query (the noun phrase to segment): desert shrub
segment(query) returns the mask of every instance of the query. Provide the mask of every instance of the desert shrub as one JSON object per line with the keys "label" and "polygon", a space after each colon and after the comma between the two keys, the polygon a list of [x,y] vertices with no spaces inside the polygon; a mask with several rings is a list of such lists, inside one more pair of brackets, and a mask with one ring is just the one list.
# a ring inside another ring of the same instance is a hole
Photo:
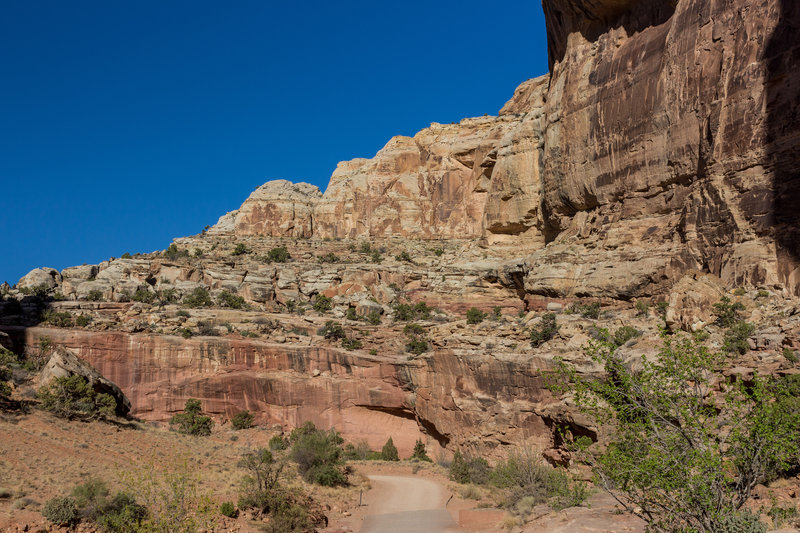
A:
{"label": "desert shrub", "polygon": [[176,334],[177,334],[186,339],[190,338],[193,336],[193,332],[190,328],[182,327],[176,329]]}
{"label": "desert shrub", "polygon": [[332,309],[332,299],[319,293],[316,297],[312,307],[316,312],[323,313]]}
{"label": "desert shrub", "polygon": [[404,327],[403,332],[408,335],[421,335],[425,333],[425,329],[421,325],[413,323],[409,323]]}
{"label": "desert shrub", "polygon": [[[195,533],[200,530],[213,531],[217,508],[209,493],[202,492],[199,477],[202,466],[183,459],[169,465],[161,465],[157,467],[152,463],[144,464],[134,470],[122,473],[122,480],[126,488],[126,494],[118,495],[119,499],[120,512],[115,513],[117,518],[121,518],[122,528],[114,530],[121,532]],[[125,521],[131,522],[131,515],[141,523],[135,527],[125,527]],[[128,496],[135,493],[136,500]]]}
{"label": "desert shrub", "polygon": [[425,444],[420,440],[422,439],[417,439],[411,458],[412,459],[428,462],[433,462],[431,458],[427,455],[426,450]]}
{"label": "desert shrub", "polygon": [[41,300],[47,298],[50,292],[50,287],[46,284],[43,283],[33,287],[20,287],[19,292],[27,296],[32,296]]}
{"label": "desert shrub", "polygon": [[421,355],[429,350],[429,345],[427,339],[417,336],[413,336],[407,341],[406,348],[406,352],[416,355]]}
{"label": "desert shrub", "polygon": [[147,509],[142,505],[137,504],[134,497],[124,492],[121,492],[116,495],[104,506],[100,515],[94,520],[103,532],[110,533],[126,533],[135,531],[137,532],[143,529],[142,524],[148,515]]}
{"label": "desert shrub", "polygon": [[201,408],[201,402],[197,399],[191,398],[186,401],[184,411],[173,416],[170,421],[170,427],[180,433],[185,434],[199,436],[206,436],[210,435],[215,422],[208,416],[203,414]]}
{"label": "desert shrub", "polygon": [[219,336],[216,326],[212,321],[199,321],[197,325],[198,331],[199,336]]}
{"label": "desert shrub", "polygon": [[433,309],[428,306],[426,302],[422,301],[414,304],[409,304],[395,303],[393,306],[396,320],[406,321],[415,320],[426,320],[430,319]]}
{"label": "desert shrub", "polygon": [[343,339],[346,337],[344,329],[341,325],[333,321],[328,320],[323,327],[318,330],[318,334],[322,336],[327,339],[334,340],[338,340]]}
{"label": "desert shrub", "polygon": [[108,503],[109,490],[105,482],[99,479],[93,478],[73,488],[72,493],[72,497],[81,517],[86,520],[93,521],[97,519],[104,511]]}
{"label": "desert shrub", "polygon": [[342,338],[342,347],[350,351],[355,350],[362,348],[363,344],[360,340],[353,338]]}
{"label": "desert shrub", "polygon": [[547,313],[541,317],[538,327],[531,328],[530,336],[531,342],[534,347],[540,346],[555,336],[559,329],[557,322],[555,313]]}
{"label": "desert shrub", "polygon": [[570,310],[575,313],[580,314],[584,318],[594,319],[598,319],[600,315],[601,305],[600,301],[596,301],[587,304],[579,303],[574,303],[570,306]]}
{"label": "desert shrub", "polygon": [[232,292],[227,290],[223,290],[218,297],[218,304],[223,307],[233,308],[234,309],[244,309],[248,307],[245,299],[241,296]]}
{"label": "desert shrub", "polygon": [[746,510],[726,515],[719,519],[714,528],[714,533],[767,533],[767,526],[759,520],[758,516]]}
{"label": "desert shrub", "polygon": [[494,306],[492,312],[492,319],[495,320],[500,320],[502,317],[502,308],[499,306]]}
{"label": "desert shrub", "polygon": [[649,314],[649,309],[650,305],[649,301],[642,299],[638,299],[635,304],[636,316],[641,317],[647,317]]}
{"label": "desert shrub", "polygon": [[182,317],[187,318],[191,316],[189,312],[185,310],[181,309],[176,312],[176,316],[178,317]]}
{"label": "desert shrub", "polygon": [[238,256],[250,253],[251,250],[243,243],[237,243],[231,255]]}
{"label": "desert shrub", "polygon": [[312,434],[318,431],[314,423],[310,421],[306,421],[303,425],[293,429],[290,433],[289,438],[289,443],[294,443],[300,439],[304,437]]}
{"label": "desert shrub", "polygon": [[750,348],[749,346],[748,339],[755,331],[755,326],[747,322],[740,320],[731,325],[726,331],[723,338],[723,349],[727,352],[734,352],[742,355],[748,352]]}
{"label": "desert shrub", "polygon": [[242,410],[234,415],[231,419],[232,427],[236,430],[247,429],[252,427],[254,419],[254,415],[247,410]]}
{"label": "desert shrub", "polygon": [[557,508],[581,504],[589,494],[582,482],[571,479],[564,470],[554,468],[546,464],[538,453],[531,449],[527,448],[513,451],[505,461],[498,463],[489,476],[491,483],[504,490],[505,495],[503,506],[514,514],[523,516],[529,513],[533,506],[543,503],[548,503]]}
{"label": "desert shrub", "polygon": [[3,380],[0,380],[0,400],[2,400],[10,398],[13,392],[10,384]]}
{"label": "desert shrub", "polygon": [[84,377],[79,375],[54,377],[49,384],[40,388],[37,393],[41,408],[63,418],[74,418],[87,420],[92,419],[106,419],[114,416],[117,405],[116,401],[111,395],[103,393],[97,393]]}
{"label": "desert shrub", "polygon": [[175,243],[172,243],[163,253],[162,251],[163,256],[171,260],[176,260],[180,258],[187,257],[189,256],[189,251],[184,249],[179,249]]}
{"label": "desert shrub", "polygon": [[281,435],[275,435],[270,438],[268,445],[270,450],[279,451],[286,450],[289,446],[289,442],[286,438]]}
{"label": "desert shrub", "polygon": [[742,287],[739,287],[734,290],[734,295],[739,296],[743,296],[746,294],[746,290]]}
{"label": "desert shrub", "polygon": [[42,514],[52,523],[61,526],[71,526],[78,522],[80,517],[75,501],[69,497],[55,497],[46,502],[42,510]]}
{"label": "desert shrub", "polygon": [[466,314],[467,324],[477,324],[483,322],[487,315],[483,312],[475,307],[471,307]]}
{"label": "desert shrub", "polygon": [[156,300],[157,296],[155,293],[145,288],[140,287],[135,290],[134,294],[130,297],[134,301],[150,304]]}
{"label": "desert shrub", "polygon": [[759,289],[757,292],[757,297],[760,298],[765,298],[769,297],[770,294],[769,291],[763,289]]}
{"label": "desert shrub", "polygon": [[347,479],[342,470],[341,466],[343,462],[341,445],[343,441],[339,434],[334,430],[326,431],[316,430],[304,433],[293,442],[290,454],[291,459],[297,463],[298,471],[306,481],[325,486],[332,486],[347,485]]}
{"label": "desert shrub", "polygon": [[91,316],[83,314],[82,314],[75,318],[75,325],[79,327],[87,327],[93,320]]}
{"label": "desert shrub", "polygon": [[343,458],[347,460],[381,460],[383,455],[379,452],[371,450],[367,442],[366,441],[362,441],[356,444],[350,443],[346,444],[343,450]]}
{"label": "desert shrub", "polygon": [[745,309],[744,305],[740,302],[731,302],[730,298],[724,295],[719,302],[713,305],[713,314],[717,317],[715,323],[719,326],[725,328],[731,327],[740,320],[740,311]]}
{"label": "desert shrub", "polygon": [[238,511],[233,503],[233,502],[228,501],[221,503],[220,510],[220,514],[227,517],[232,518],[236,518],[238,515]]}
{"label": "desert shrub", "polygon": [[366,321],[371,325],[379,325],[381,322],[381,315],[379,312],[375,311],[370,311],[366,316]]}
{"label": "desert shrub", "polygon": [[290,254],[285,246],[281,246],[270,249],[267,253],[266,258],[268,262],[283,263],[288,262],[291,258]]}
{"label": "desert shrub", "polygon": [[634,328],[630,326],[624,325],[616,330],[613,336],[612,342],[618,347],[623,345],[629,340],[636,337],[642,335],[639,331]]}
{"label": "desert shrub", "polygon": [[354,320],[352,321],[358,320],[358,315],[357,317],[356,309],[353,307],[348,307],[347,312],[346,310],[345,318],[348,320]]}
{"label": "desert shrub", "polygon": [[196,287],[191,293],[183,298],[183,305],[191,308],[208,307],[212,306],[213,303],[208,290],[203,287]]}
{"label": "desert shrub", "polygon": [[68,328],[73,326],[73,319],[70,313],[65,311],[63,312],[58,312],[51,310],[46,310],[42,316],[43,321],[56,327],[61,327]]}
{"label": "desert shrub", "polygon": [[176,288],[167,288],[156,291],[156,295],[159,305],[166,305],[178,301],[178,294]]}
{"label": "desert shrub", "polygon": [[381,452],[381,456],[383,460],[388,461],[399,461],[399,456],[398,451],[390,436],[387,441],[382,448]]}
{"label": "desert shrub", "polygon": [[449,469],[449,478],[454,481],[463,484],[472,483],[482,485],[488,483],[491,470],[487,461],[482,458],[472,458],[463,456],[460,451],[456,451],[450,464]]}
{"label": "desert shrub", "polygon": [[336,263],[340,262],[340,258],[333,252],[328,253],[317,257],[317,261],[320,263]]}
{"label": "desert shrub", "polygon": [[381,263],[383,260],[383,258],[380,251],[378,250],[373,250],[370,255],[370,261],[373,263]]}
{"label": "desert shrub", "polygon": [[407,262],[412,262],[412,259],[410,255],[407,251],[402,251],[401,253],[395,256],[396,261]]}
{"label": "desert shrub", "polygon": [[783,351],[783,355],[785,359],[789,362],[795,365],[798,361],[798,357],[795,351],[789,348],[784,348]]}
{"label": "desert shrub", "polygon": [[714,380],[726,365],[725,358],[708,350],[692,337],[667,338],[655,361],[642,360],[640,369],[632,371],[616,353],[617,346],[607,340],[592,341],[586,349],[586,354],[614,379],[596,379],[580,376],[574,368],[562,362],[561,371],[569,390],[584,413],[615,427],[613,439],[602,449],[587,449],[577,456],[593,468],[598,484],[610,492],[629,510],[639,508],[651,531],[694,531],[700,533],[717,533],[722,522],[738,520],[737,516],[755,486],[796,465],[800,447],[800,414],[794,394],[796,386],[791,380],[777,381],[756,376],[746,383]]}

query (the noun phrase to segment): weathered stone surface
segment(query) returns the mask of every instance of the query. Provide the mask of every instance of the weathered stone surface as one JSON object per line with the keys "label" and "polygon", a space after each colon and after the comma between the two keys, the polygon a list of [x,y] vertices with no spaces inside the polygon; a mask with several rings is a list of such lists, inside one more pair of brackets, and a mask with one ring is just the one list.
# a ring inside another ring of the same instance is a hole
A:
{"label": "weathered stone surface", "polygon": [[686,275],[678,281],[673,288],[668,300],[669,306],[666,313],[666,324],[673,329],[682,329],[686,331],[697,331],[714,321],[713,307],[725,294],[724,284],[720,279],[713,275],[694,272]]}
{"label": "weathered stone surface", "polygon": [[[301,237],[311,237],[313,232],[313,206],[322,195],[316,186],[305,183],[293,183],[286,180],[274,180],[266,183],[254,191],[234,215],[234,230],[237,235],[259,235]],[[216,227],[218,230],[229,226],[228,219],[221,220]]]}
{"label": "weathered stone surface", "polygon": [[40,287],[44,287],[47,289],[51,289],[57,286],[62,280],[61,274],[57,270],[50,268],[36,268],[21,278],[17,284],[17,287],[21,289],[32,289]]}

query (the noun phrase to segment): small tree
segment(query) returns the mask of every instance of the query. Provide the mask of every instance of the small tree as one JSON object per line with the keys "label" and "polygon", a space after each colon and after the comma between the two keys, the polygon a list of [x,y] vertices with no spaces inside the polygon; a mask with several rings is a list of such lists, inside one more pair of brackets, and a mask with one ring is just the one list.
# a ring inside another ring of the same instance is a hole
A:
{"label": "small tree", "polygon": [[266,257],[269,262],[284,263],[288,261],[291,257],[285,245],[280,247],[273,248],[269,250]]}
{"label": "small tree", "polygon": [[536,348],[551,339],[556,335],[559,329],[556,319],[556,315],[553,313],[547,313],[543,315],[538,327],[532,328],[530,335],[532,345]]}
{"label": "small tree", "polygon": [[117,405],[116,401],[111,395],[103,393],[97,393],[84,377],[79,375],[66,376],[54,378],[48,385],[41,387],[37,393],[41,408],[58,416],[66,418],[76,418],[85,420],[94,419],[106,419],[114,416]]}
{"label": "small tree", "polygon": [[232,425],[235,430],[247,429],[252,427],[254,419],[254,415],[247,410],[244,410],[237,413],[232,417],[231,421]]}
{"label": "small tree", "polygon": [[318,312],[323,313],[332,309],[332,299],[328,297],[321,294],[318,294],[313,304],[313,309]]}
{"label": "small tree", "polygon": [[383,447],[381,453],[382,459],[386,461],[399,461],[399,457],[397,448],[395,446],[391,437],[389,437],[387,441]]}
{"label": "small tree", "polygon": [[421,461],[432,462],[432,460],[427,454],[425,445],[421,439],[417,439],[411,458],[412,459],[416,459]]}
{"label": "small tree", "polygon": [[203,287],[196,287],[190,294],[184,297],[183,302],[184,305],[191,308],[208,307],[212,306],[213,302],[207,289]]}
{"label": "small tree", "polygon": [[732,384],[716,379],[725,360],[718,354],[711,353],[694,338],[667,339],[655,361],[641,360],[641,370],[633,371],[616,355],[617,344],[605,337],[588,345],[586,354],[605,368],[606,378],[592,379],[578,374],[574,367],[561,362],[561,375],[572,388],[577,405],[601,424],[613,427],[613,437],[605,449],[578,452],[593,468],[601,484],[629,511],[638,509],[651,531],[689,531],[717,533],[722,522],[736,519],[754,487],[796,463],[800,449],[800,415],[784,385],[755,376],[746,386],[741,381]]}
{"label": "small tree", "polygon": [[467,320],[467,324],[477,324],[483,322],[487,315],[475,307],[472,307],[467,311],[466,316]]}
{"label": "small tree", "polygon": [[198,436],[207,436],[211,434],[214,422],[210,417],[203,414],[201,408],[201,402],[197,399],[191,398],[186,401],[184,411],[173,416],[170,421],[170,426],[180,433]]}

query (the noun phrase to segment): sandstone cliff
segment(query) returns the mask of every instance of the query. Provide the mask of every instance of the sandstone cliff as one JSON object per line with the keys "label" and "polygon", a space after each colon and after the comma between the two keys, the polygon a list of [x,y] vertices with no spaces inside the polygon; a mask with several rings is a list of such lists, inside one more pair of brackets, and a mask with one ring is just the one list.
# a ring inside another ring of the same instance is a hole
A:
{"label": "sandstone cliff", "polygon": [[[299,192],[307,186],[266,186],[242,205],[230,230],[239,235],[312,235],[319,238],[396,236],[415,239],[480,238],[488,244],[509,244],[528,255],[518,263],[526,292],[566,296],[595,295],[624,298],[661,292],[690,269],[714,273],[730,285],[780,286],[797,295],[800,290],[798,263],[798,153],[797,5],[787,0],[732,1],[544,0],[552,74],[523,83],[497,117],[466,119],[451,125],[434,124],[411,138],[395,137],[373,158],[341,162],[322,197]],[[304,196],[301,209],[294,198]]]}

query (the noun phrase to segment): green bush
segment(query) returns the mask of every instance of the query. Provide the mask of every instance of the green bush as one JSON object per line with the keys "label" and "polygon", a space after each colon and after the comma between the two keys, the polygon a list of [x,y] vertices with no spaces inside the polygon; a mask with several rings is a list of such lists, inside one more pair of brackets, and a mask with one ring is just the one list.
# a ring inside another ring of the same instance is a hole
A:
{"label": "green bush", "polygon": [[242,410],[234,415],[231,419],[232,427],[236,430],[248,429],[248,428],[252,427],[254,419],[254,415],[247,410]]}
{"label": "green bush", "polygon": [[749,337],[755,332],[755,326],[747,322],[740,320],[731,325],[725,333],[723,340],[723,349],[727,352],[734,352],[742,355],[748,352],[750,348],[748,341]]}
{"label": "green bush", "polygon": [[179,433],[198,436],[206,436],[210,435],[215,422],[208,416],[203,414],[201,408],[201,402],[197,399],[191,398],[186,401],[184,411],[173,416],[170,421],[170,426]]}
{"label": "green bush", "polygon": [[347,484],[347,479],[341,468],[343,461],[341,445],[343,441],[336,430],[325,431],[316,429],[302,433],[293,443],[290,455],[292,460],[297,463],[298,471],[306,481],[325,486],[338,486]]}
{"label": "green bush", "polygon": [[467,324],[478,324],[482,322],[486,318],[487,314],[476,308],[472,306],[466,313]]}
{"label": "green bush", "polygon": [[346,338],[345,332],[343,327],[339,324],[333,321],[329,320],[325,324],[317,333],[327,339],[334,340],[338,340]]}
{"label": "green bush", "polygon": [[546,313],[542,318],[538,326],[531,329],[530,336],[531,342],[534,347],[538,347],[550,340],[556,335],[559,329],[556,319],[555,313]]}
{"label": "green bush", "polygon": [[286,450],[289,446],[289,442],[286,438],[281,435],[275,435],[270,438],[268,445],[270,450],[279,451]]}
{"label": "green bush", "polygon": [[221,503],[220,510],[220,514],[227,517],[232,518],[236,518],[238,515],[238,511],[233,503],[229,501]]}
{"label": "green bush", "polygon": [[239,295],[227,290],[223,290],[218,297],[218,304],[223,307],[226,307],[236,309],[246,309],[248,306],[244,298]]}
{"label": "green bush", "polygon": [[135,293],[131,296],[131,300],[143,303],[152,304],[156,300],[157,296],[155,293],[145,288],[140,287],[136,289]]}
{"label": "green bush", "polygon": [[379,325],[381,322],[381,314],[376,311],[372,311],[366,315],[366,321],[371,325]]}
{"label": "green bush", "polygon": [[586,304],[576,302],[571,305],[569,309],[572,312],[579,314],[584,318],[594,319],[598,319],[600,315],[601,305],[600,301],[597,301]]}
{"label": "green bush", "polygon": [[191,293],[183,298],[183,305],[192,308],[209,307],[213,305],[213,303],[208,290],[203,287],[196,287]]}
{"label": "green bush", "polygon": [[187,257],[189,256],[189,251],[184,249],[179,249],[175,243],[172,243],[163,253],[164,257],[170,260],[176,260],[180,258]]}
{"label": "green bush", "polygon": [[417,439],[411,458],[412,459],[428,462],[432,462],[432,460],[427,454],[425,445],[421,439]]}
{"label": "green bush", "polygon": [[379,250],[373,250],[370,255],[370,261],[373,263],[380,263],[384,260]]}
{"label": "green bush", "polygon": [[410,255],[407,251],[404,251],[394,257],[398,261],[411,263],[412,259]]}
{"label": "green bush", "polygon": [[281,247],[276,247],[269,250],[266,257],[268,262],[283,263],[288,262],[291,258],[290,254],[285,246],[279,246]]}
{"label": "green bush", "polygon": [[52,523],[59,526],[71,526],[75,524],[79,521],[79,513],[75,501],[69,497],[56,497],[47,501],[44,506],[41,514]]}
{"label": "green bush", "polygon": [[647,317],[649,314],[649,309],[650,305],[649,301],[642,299],[638,299],[635,304],[636,316],[641,317]]}
{"label": "green bush", "polygon": [[473,483],[480,485],[488,483],[491,473],[491,469],[485,459],[464,457],[459,451],[456,451],[449,468],[449,478],[454,481],[463,484]]}
{"label": "green bush", "polygon": [[356,310],[354,307],[348,307],[347,312],[346,310],[345,319],[350,320],[354,321],[359,319],[357,315]]}
{"label": "green bush", "polygon": [[616,346],[620,346],[624,345],[627,341],[633,338],[640,336],[641,332],[630,326],[624,325],[617,329],[614,334],[613,338],[613,342]]}
{"label": "green bush", "polygon": [[366,241],[365,241],[360,244],[359,248],[359,252],[363,254],[368,254],[372,251],[371,244],[370,242]]}
{"label": "green bush", "polygon": [[314,310],[320,313],[323,313],[331,310],[333,306],[332,303],[332,299],[322,294],[318,294],[312,306]]}
{"label": "green bush", "polygon": [[319,263],[337,263],[341,260],[337,255],[332,252],[328,253],[318,257],[317,259]]}
{"label": "green bush", "polygon": [[156,291],[156,296],[160,305],[165,305],[179,301],[178,300],[178,294],[176,288],[167,288]]}
{"label": "green bush", "polygon": [[190,338],[194,335],[191,329],[185,327],[181,327],[176,329],[176,334],[177,334],[186,339]]}
{"label": "green bush", "polygon": [[429,350],[429,346],[428,341],[424,338],[414,336],[407,341],[406,347],[406,351],[415,355],[421,355]]}
{"label": "green bush", "polygon": [[758,516],[748,511],[741,511],[734,513],[728,514],[720,518],[715,525],[714,533],[767,533],[767,526],[759,520]]}
{"label": "green bush", "polygon": [[795,365],[798,361],[798,357],[795,351],[789,348],[784,348],[783,351],[783,355],[787,361]]}
{"label": "green bush", "polygon": [[82,314],[75,318],[75,325],[79,327],[87,327],[93,320],[91,316],[83,314]]}
{"label": "green bush", "polygon": [[414,304],[409,304],[395,303],[393,306],[396,320],[404,321],[417,320],[426,320],[430,319],[433,309],[429,307],[426,302],[422,301]]}
{"label": "green bush", "polygon": [[800,416],[792,380],[777,381],[756,376],[746,382],[715,381],[729,363],[720,354],[712,353],[691,336],[665,339],[662,350],[653,361],[643,359],[635,373],[616,354],[617,346],[608,340],[590,342],[586,354],[613,379],[597,379],[580,375],[573,366],[561,362],[564,387],[553,389],[569,392],[583,412],[616,428],[607,446],[576,453],[576,458],[592,467],[600,484],[628,509],[639,508],[651,531],[687,531],[717,533],[722,522],[735,518],[757,484],[768,482],[781,472],[796,467],[800,453]]}
{"label": "green bush", "polygon": [[243,243],[237,243],[232,253],[232,255],[237,256],[246,254],[250,253],[251,250]]}
{"label": "green bush", "polygon": [[197,325],[198,331],[199,336],[219,336],[219,333],[213,321],[199,321]]}
{"label": "green bush", "polygon": [[383,455],[379,452],[371,450],[366,441],[362,441],[356,445],[349,443],[344,447],[343,454],[344,459],[349,460],[381,460]]}
{"label": "green bush", "polygon": [[719,302],[713,305],[713,312],[716,317],[716,324],[721,327],[726,328],[730,328],[740,320],[740,311],[745,309],[744,305],[740,302],[731,302],[730,298],[724,295]]}
{"label": "green bush", "polygon": [[397,448],[395,446],[391,437],[389,437],[387,441],[382,448],[381,452],[381,456],[383,460],[388,461],[399,461],[399,456]]}
{"label": "green bush", "polygon": [[404,327],[403,332],[407,335],[421,335],[425,333],[425,329],[421,325],[413,323],[409,323]]}
{"label": "green bush", "polygon": [[142,524],[148,516],[148,509],[142,505],[139,505],[132,496],[126,493],[120,492],[109,502],[103,507],[102,512],[94,521],[104,533],[121,533],[138,532],[142,530]]}
{"label": "green bush", "polygon": [[363,345],[361,341],[357,339],[353,338],[342,338],[342,347],[350,351],[360,349]]}
{"label": "green bush", "polygon": [[114,416],[117,405],[116,401],[111,395],[103,393],[97,393],[84,377],[79,375],[72,375],[63,377],[56,377],[47,385],[40,388],[37,393],[41,408],[63,418],[74,418],[86,420],[93,419],[107,419]]}
{"label": "green bush", "polygon": [[42,316],[43,321],[56,327],[61,327],[68,328],[73,326],[73,319],[70,313],[65,311],[63,312],[58,312],[51,310],[46,310]]}

